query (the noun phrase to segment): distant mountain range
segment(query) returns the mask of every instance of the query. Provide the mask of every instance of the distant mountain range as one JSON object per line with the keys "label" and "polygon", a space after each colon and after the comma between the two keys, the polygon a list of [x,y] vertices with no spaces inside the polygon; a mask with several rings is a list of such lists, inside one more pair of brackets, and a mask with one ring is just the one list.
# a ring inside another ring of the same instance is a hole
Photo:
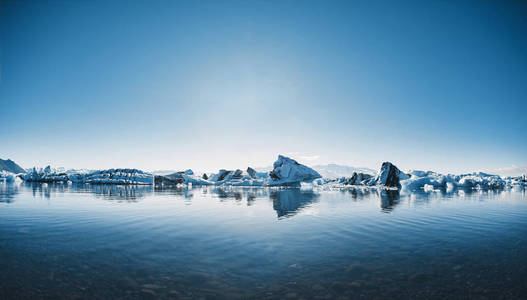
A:
{"label": "distant mountain range", "polygon": [[7,171],[13,173],[25,173],[26,171],[21,167],[13,161],[9,159],[6,160],[0,159],[0,171]]}
{"label": "distant mountain range", "polygon": [[372,175],[376,175],[378,173],[374,170],[369,168],[359,167],[355,167],[342,165],[332,164],[326,165],[320,165],[312,166],[312,168],[316,170],[319,174],[325,178],[329,178],[350,177],[355,172],[359,173],[363,173]]}
{"label": "distant mountain range", "polygon": [[[376,175],[378,173],[374,170],[369,168],[359,167],[355,167],[342,165],[332,164],[326,164],[328,165],[323,165],[309,166],[318,172],[322,177],[327,178],[331,178],[350,177],[355,172],[359,173],[363,173],[372,175]],[[274,168],[270,167],[255,168],[258,172],[265,172],[270,171]]]}

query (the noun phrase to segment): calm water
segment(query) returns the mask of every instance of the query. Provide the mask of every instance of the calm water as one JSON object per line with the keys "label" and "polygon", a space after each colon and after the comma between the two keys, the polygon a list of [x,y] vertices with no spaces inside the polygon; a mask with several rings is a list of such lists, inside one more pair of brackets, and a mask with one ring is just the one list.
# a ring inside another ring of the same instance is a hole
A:
{"label": "calm water", "polygon": [[329,299],[384,298],[527,298],[527,196],[524,190],[484,192],[436,192],[405,195],[384,192],[334,191],[321,192],[293,189],[233,189],[203,188],[160,190],[148,187],[30,184],[0,184],[0,299],[68,298],[111,299],[186,298],[190,299],[281,298]]}

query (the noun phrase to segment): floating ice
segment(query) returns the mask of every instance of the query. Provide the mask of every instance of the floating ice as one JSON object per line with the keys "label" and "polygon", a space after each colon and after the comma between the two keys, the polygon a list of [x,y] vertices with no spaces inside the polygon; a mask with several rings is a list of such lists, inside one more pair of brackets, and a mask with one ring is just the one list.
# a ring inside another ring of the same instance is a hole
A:
{"label": "floating ice", "polygon": [[380,170],[377,176],[366,184],[371,185],[379,185],[387,187],[396,188],[401,188],[401,181],[409,178],[409,176],[403,172],[399,170],[396,166],[389,162],[383,162]]}
{"label": "floating ice", "polygon": [[0,182],[3,181],[9,182],[13,182],[15,181],[17,177],[14,173],[2,170],[1,172],[0,170]]}
{"label": "floating ice", "polygon": [[72,170],[68,171],[63,171],[63,169],[53,169],[49,166],[43,169],[39,168],[34,168],[23,177],[25,181],[36,182],[63,182],[105,184],[153,184],[153,175],[137,169],[116,169],[100,170],[88,172],[82,170],[76,171]]}
{"label": "floating ice", "polygon": [[270,180],[268,185],[273,185],[280,186],[284,185],[291,186],[300,186],[300,182],[311,182],[316,179],[321,177],[319,173],[312,169],[304,165],[300,164],[296,161],[290,158],[280,155],[279,155],[277,161],[273,165],[274,169],[269,173]]}

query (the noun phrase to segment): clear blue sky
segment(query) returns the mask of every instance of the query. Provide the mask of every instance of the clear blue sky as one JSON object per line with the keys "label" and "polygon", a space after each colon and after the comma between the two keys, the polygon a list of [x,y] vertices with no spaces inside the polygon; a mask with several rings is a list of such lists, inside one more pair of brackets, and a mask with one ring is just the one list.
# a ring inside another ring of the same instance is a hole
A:
{"label": "clear blue sky", "polygon": [[208,171],[224,168],[271,165],[278,153],[289,154],[308,164],[335,163],[376,168],[387,159],[406,169],[429,169],[444,172],[460,172],[527,164],[527,3],[522,1],[220,1],[13,1],[1,1],[0,158],[12,158],[24,167],[49,164],[77,168],[139,167],[147,170],[191,168]]}

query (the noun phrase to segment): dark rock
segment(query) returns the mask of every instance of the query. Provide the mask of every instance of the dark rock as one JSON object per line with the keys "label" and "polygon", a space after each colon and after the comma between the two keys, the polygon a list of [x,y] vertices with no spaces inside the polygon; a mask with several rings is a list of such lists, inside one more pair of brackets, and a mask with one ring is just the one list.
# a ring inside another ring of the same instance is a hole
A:
{"label": "dark rock", "polygon": [[208,180],[208,178],[207,174],[204,173],[202,177],[204,180]]}

